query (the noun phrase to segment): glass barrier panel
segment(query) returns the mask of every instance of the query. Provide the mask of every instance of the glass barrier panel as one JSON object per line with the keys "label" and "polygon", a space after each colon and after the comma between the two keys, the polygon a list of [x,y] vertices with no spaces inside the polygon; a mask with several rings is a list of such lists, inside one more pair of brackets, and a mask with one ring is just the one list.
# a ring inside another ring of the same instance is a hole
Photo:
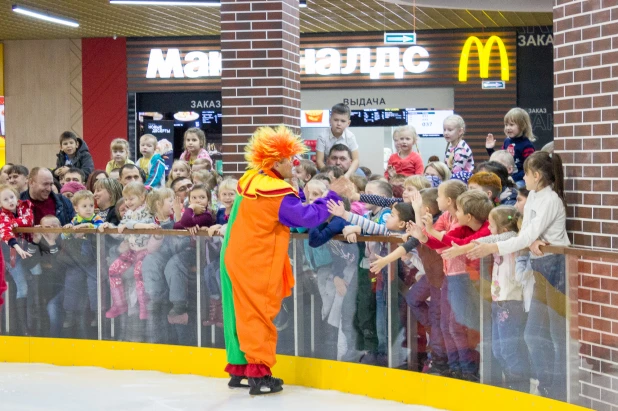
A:
{"label": "glass barrier panel", "polygon": [[5,335],[20,336],[35,336],[59,338],[97,339],[98,330],[97,321],[98,300],[97,261],[97,238],[95,234],[85,234],[69,231],[63,234],[57,233],[34,234],[28,236],[29,242],[22,241],[21,247],[32,255],[23,259],[3,242],[2,251],[5,261],[5,271],[8,289],[4,296],[5,302],[2,315],[3,324],[2,331]]}
{"label": "glass barrier panel", "polygon": [[380,258],[389,254],[393,244],[388,242],[366,242],[350,243],[333,239],[326,242],[305,237],[295,239],[296,286],[295,293],[298,316],[297,321],[297,343],[299,355],[309,357],[384,366],[401,366],[406,363],[405,332],[405,318],[401,318],[400,312],[404,299],[399,290],[399,269],[397,264],[386,266],[374,273],[370,271],[370,264]]}
{"label": "glass barrier panel", "polygon": [[101,236],[100,253],[100,260],[102,308],[100,315],[103,339],[126,341],[196,346],[198,338],[198,315],[197,282],[200,263],[198,242],[194,237],[170,235],[123,234],[106,234]]}
{"label": "glass barrier panel", "polygon": [[222,237],[197,237],[200,247],[200,262],[199,281],[195,282],[197,287],[199,284],[199,293],[200,310],[198,313],[200,317],[198,324],[200,338],[198,344],[203,347],[220,348],[225,348],[223,329],[224,322],[223,316],[221,293],[220,261],[221,257]]}
{"label": "glass barrier panel", "polygon": [[[390,262],[385,257],[394,252],[401,253],[401,243],[385,238],[359,238],[356,244],[332,238],[326,242],[297,233],[291,236],[288,252],[295,282],[291,295],[284,299],[274,324],[278,332],[277,353],[405,369],[496,386],[588,406],[580,397],[579,367],[595,370],[600,365],[585,359],[587,344],[580,346],[578,316],[578,256],[551,253],[535,259],[528,254],[486,257],[480,260],[468,260],[464,255],[450,259],[422,244]],[[33,256],[23,259],[2,244],[8,288],[1,314],[2,335],[110,340],[225,348],[220,262],[223,238],[157,233],[95,234],[63,229],[63,234],[47,231],[31,235],[31,242],[22,244]]]}

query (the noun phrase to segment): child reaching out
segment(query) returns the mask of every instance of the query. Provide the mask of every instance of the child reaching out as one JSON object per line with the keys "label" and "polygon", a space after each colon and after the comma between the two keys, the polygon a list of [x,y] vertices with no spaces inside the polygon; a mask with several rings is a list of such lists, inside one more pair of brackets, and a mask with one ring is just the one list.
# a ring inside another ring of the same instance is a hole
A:
{"label": "child reaching out", "polygon": [[445,154],[445,162],[452,173],[457,173],[461,171],[472,172],[474,168],[474,163],[472,151],[463,138],[465,131],[465,123],[462,117],[458,115],[451,115],[446,118],[443,123],[444,129],[444,138],[448,142]]}
{"label": "child reaching out", "polygon": [[[529,114],[524,110],[520,108],[513,108],[504,117],[505,132],[506,138],[501,149],[505,150],[513,156],[515,162],[515,166],[512,175],[512,177],[518,187],[524,187],[525,183],[523,179],[525,173],[523,166],[525,159],[535,152],[533,143],[536,139],[533,133],[531,121]],[[496,142],[495,137],[491,133],[487,135],[486,144],[486,148],[489,155],[493,155]]]}
{"label": "child reaching out", "polygon": [[331,200],[327,204],[329,212],[335,216],[340,217],[352,225],[348,229],[344,231],[344,235],[347,237],[353,233],[357,234],[374,235],[391,235],[402,234],[405,230],[407,222],[412,221],[414,217],[412,206],[408,203],[396,203],[393,207],[384,224],[376,223],[367,218],[350,212],[346,210],[342,202],[337,203]]}
{"label": "child reaching out", "polygon": [[[513,389],[524,392],[529,392],[529,386],[528,351],[523,337],[526,320],[524,305],[522,284],[517,281],[516,266],[517,253],[510,253],[501,257],[494,253],[491,285],[492,307],[492,352],[504,371],[506,388]],[[489,216],[489,226],[492,236],[477,239],[477,243],[491,244],[517,237],[518,226],[521,216],[514,206],[500,206],[492,210]]]}
{"label": "child reaching out", "polygon": [[[32,209],[32,203],[28,200],[19,200],[19,194],[12,186],[6,185],[0,185],[0,204],[2,208],[0,210],[0,230],[2,233],[2,240],[23,259],[32,256],[21,247],[13,231],[15,227],[33,227],[34,215]],[[18,236],[23,238],[23,235]]]}
{"label": "child reaching out", "polygon": [[191,166],[194,164],[195,160],[203,158],[209,160],[212,166],[212,160],[206,149],[204,148],[206,144],[206,137],[204,131],[195,127],[187,130],[184,135],[184,145],[185,151],[181,154],[180,159],[186,161]]}
{"label": "child reaching out", "polygon": [[130,151],[128,141],[120,138],[115,138],[117,139],[112,140],[110,147],[112,156],[112,159],[107,163],[106,168],[106,172],[109,176],[114,169],[119,169],[126,164],[135,164],[129,159],[130,155]]}
{"label": "child reaching out", "polygon": [[524,209],[524,217],[518,236],[492,244],[479,244],[467,254],[469,258],[481,258],[494,253],[504,256],[530,247],[530,261],[533,270],[538,273],[524,336],[530,355],[532,368],[539,381],[539,391],[543,396],[565,401],[567,392],[566,346],[567,324],[564,297],[567,283],[565,255],[556,254],[544,254],[538,247],[548,244],[566,246],[570,244],[566,230],[566,213],[564,195],[564,180],[562,160],[558,154],[550,154],[543,152],[534,152],[524,162],[524,180],[529,193]]}
{"label": "child reaching out", "polygon": [[[3,242],[0,265],[1,272],[0,277],[0,305],[2,305],[2,294],[6,287],[4,279],[5,270],[11,274],[16,285],[17,322],[23,324],[23,329],[26,329],[27,318],[27,308],[26,304],[28,292],[28,284],[26,278],[26,273],[21,260],[31,257],[31,253],[27,252],[23,247],[26,243],[23,239],[23,235],[15,236],[13,229],[17,227],[33,227],[34,215],[32,208],[32,203],[28,200],[19,200],[19,193],[11,186],[4,184],[0,186],[0,230]],[[20,335],[27,334],[21,331]]]}

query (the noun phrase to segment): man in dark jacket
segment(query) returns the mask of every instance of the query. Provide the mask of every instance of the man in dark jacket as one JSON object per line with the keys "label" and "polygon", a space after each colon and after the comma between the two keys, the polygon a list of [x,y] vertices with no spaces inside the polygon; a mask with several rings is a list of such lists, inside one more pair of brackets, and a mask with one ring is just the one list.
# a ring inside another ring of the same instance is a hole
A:
{"label": "man in dark jacket", "polygon": [[28,190],[20,194],[21,200],[29,200],[33,203],[34,225],[39,225],[41,218],[47,215],[54,215],[59,219],[62,226],[70,223],[75,214],[73,207],[69,199],[61,195],[56,194],[52,192],[53,180],[52,173],[47,169],[38,167],[34,167],[30,172],[28,180]]}
{"label": "man in dark jacket", "polygon": [[60,180],[62,180],[63,175],[72,167],[80,169],[85,174],[85,182],[94,169],[94,163],[92,157],[86,144],[82,139],[77,137],[73,132],[67,131],[61,134],[60,139],[60,146],[61,150],[57,155],[57,164],[53,174]]}

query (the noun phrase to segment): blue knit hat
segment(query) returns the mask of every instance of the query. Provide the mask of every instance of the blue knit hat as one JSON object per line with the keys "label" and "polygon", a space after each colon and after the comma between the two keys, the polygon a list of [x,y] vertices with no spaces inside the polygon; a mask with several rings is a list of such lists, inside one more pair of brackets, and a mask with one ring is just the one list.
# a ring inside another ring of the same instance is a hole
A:
{"label": "blue knit hat", "polygon": [[454,179],[459,180],[467,184],[469,179],[472,175],[472,173],[467,171],[459,171],[461,172],[453,173],[451,179]]}

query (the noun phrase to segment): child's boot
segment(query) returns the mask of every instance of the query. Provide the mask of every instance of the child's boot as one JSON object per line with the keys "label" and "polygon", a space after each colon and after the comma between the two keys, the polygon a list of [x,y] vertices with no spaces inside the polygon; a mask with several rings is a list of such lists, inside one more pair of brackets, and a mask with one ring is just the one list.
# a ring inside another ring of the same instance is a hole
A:
{"label": "child's boot", "polygon": [[168,322],[171,324],[187,325],[188,323],[187,302],[173,302],[173,306],[168,315]]}
{"label": "child's boot", "polygon": [[209,308],[208,319],[204,321],[203,322],[203,326],[211,326],[215,324],[217,319],[216,305],[219,300],[216,300],[212,298],[210,298],[209,304]]}
{"label": "child's boot", "polygon": [[221,299],[217,299],[219,300],[214,300],[216,301],[215,314],[215,323],[216,327],[222,328],[223,326],[223,318],[222,307],[222,303]]}
{"label": "child's boot", "polygon": [[121,278],[111,277],[110,280],[110,289],[112,301],[112,306],[106,313],[106,318],[115,318],[122,314],[126,313],[128,311],[128,307],[125,294],[124,289]]}

